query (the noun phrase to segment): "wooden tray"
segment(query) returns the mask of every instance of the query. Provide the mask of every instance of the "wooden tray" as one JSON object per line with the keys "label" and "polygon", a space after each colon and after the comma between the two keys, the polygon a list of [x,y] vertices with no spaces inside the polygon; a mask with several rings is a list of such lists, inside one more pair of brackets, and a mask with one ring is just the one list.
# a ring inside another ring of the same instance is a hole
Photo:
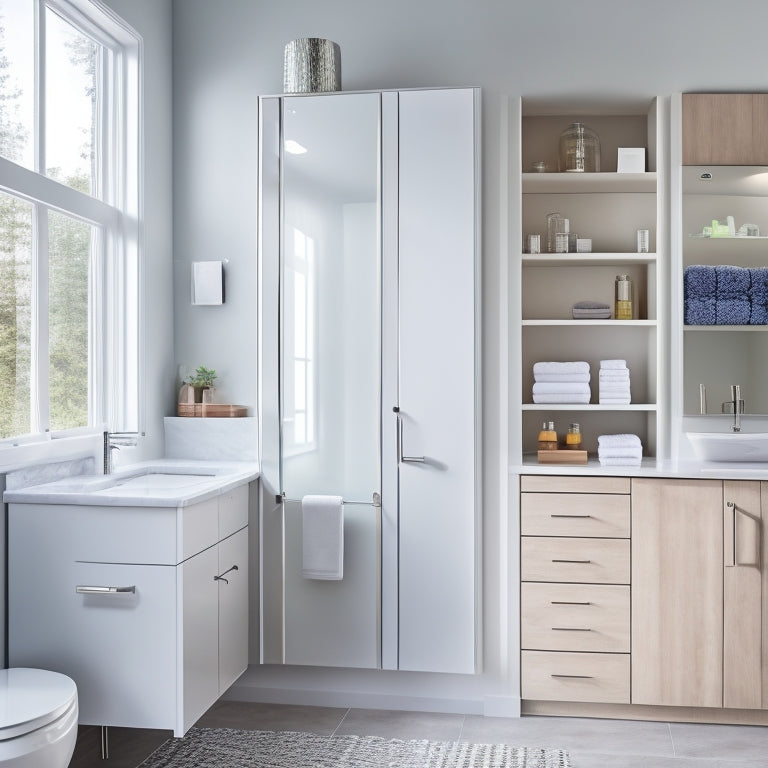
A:
{"label": "wooden tray", "polygon": [[177,409],[177,415],[181,417],[207,417],[214,418],[243,417],[247,416],[248,407],[244,406],[226,404],[190,403],[179,403]]}
{"label": "wooden tray", "polygon": [[538,462],[544,464],[587,464],[588,460],[588,453],[586,450],[566,449],[558,449],[556,450],[540,450],[537,452],[538,458]]}

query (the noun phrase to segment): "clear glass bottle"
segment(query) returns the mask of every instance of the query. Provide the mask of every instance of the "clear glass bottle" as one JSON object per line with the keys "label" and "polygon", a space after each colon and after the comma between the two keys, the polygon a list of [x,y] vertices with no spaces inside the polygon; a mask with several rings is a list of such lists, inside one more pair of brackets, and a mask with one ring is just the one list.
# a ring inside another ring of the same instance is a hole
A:
{"label": "clear glass bottle", "polygon": [[633,320],[632,284],[628,275],[617,275],[615,282],[615,319],[620,320]]}
{"label": "clear glass bottle", "polygon": [[571,423],[565,437],[565,447],[569,449],[581,449],[582,438],[580,430],[580,425],[577,423]]}
{"label": "clear glass bottle", "polygon": [[579,122],[574,122],[565,130],[561,133],[559,145],[559,171],[564,172],[600,172],[600,143],[598,135],[591,129]]}

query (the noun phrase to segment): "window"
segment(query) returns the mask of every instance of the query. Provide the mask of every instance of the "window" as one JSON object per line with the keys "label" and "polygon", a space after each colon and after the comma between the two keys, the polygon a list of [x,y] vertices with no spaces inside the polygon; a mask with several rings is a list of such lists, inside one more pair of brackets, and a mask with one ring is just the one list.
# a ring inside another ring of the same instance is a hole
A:
{"label": "window", "polygon": [[0,0],[0,441],[70,435],[75,430],[111,429],[136,430],[139,424],[138,390],[139,108],[139,38],[96,0]]}

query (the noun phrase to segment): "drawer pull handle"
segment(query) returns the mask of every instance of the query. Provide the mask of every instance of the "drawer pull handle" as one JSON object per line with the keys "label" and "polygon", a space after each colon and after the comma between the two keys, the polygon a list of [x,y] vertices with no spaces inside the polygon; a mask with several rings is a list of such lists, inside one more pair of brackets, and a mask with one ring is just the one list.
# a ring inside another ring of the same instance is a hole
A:
{"label": "drawer pull handle", "polygon": [[136,589],[135,585],[119,587],[113,586],[99,586],[77,585],[75,589],[76,593],[81,594],[104,594],[135,593]]}
{"label": "drawer pull handle", "polygon": [[554,631],[568,631],[583,632],[587,632],[592,631],[591,628],[583,628],[561,627],[552,627],[551,630]]}
{"label": "drawer pull handle", "polygon": [[561,514],[551,513],[551,518],[573,518],[584,519],[593,517],[589,514]]}
{"label": "drawer pull handle", "polygon": [[562,559],[552,559],[551,562],[556,563],[561,563],[584,564],[589,564],[593,561],[587,559],[587,560]]}
{"label": "drawer pull handle", "polygon": [[556,674],[552,673],[550,677],[557,678],[582,679],[593,679],[595,676],[584,675],[562,674]]}
{"label": "drawer pull handle", "polygon": [[587,606],[592,604],[591,602],[587,601],[551,601],[551,604],[556,605],[574,605]]}

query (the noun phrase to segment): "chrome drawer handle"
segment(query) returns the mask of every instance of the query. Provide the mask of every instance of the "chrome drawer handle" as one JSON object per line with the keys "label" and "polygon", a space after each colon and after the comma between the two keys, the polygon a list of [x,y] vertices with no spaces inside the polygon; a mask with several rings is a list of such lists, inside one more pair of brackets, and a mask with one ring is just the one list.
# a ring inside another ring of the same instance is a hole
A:
{"label": "chrome drawer handle", "polygon": [[552,559],[551,562],[556,563],[562,563],[585,564],[589,564],[593,561],[589,560],[585,560],[563,559]]}
{"label": "chrome drawer handle", "polygon": [[583,601],[551,601],[551,605],[574,605],[587,606],[593,604],[588,601],[581,602]]}
{"label": "chrome drawer handle", "polygon": [[561,514],[551,513],[550,516],[552,518],[571,518],[584,519],[593,517],[589,514]]}
{"label": "chrome drawer handle", "polygon": [[554,631],[565,631],[584,632],[588,632],[593,630],[590,628],[583,628],[561,627],[552,627],[551,630]]}
{"label": "chrome drawer handle", "polygon": [[112,594],[135,593],[136,589],[135,585],[119,587],[113,586],[99,586],[77,585],[75,591],[79,594]]}
{"label": "chrome drawer handle", "polygon": [[582,679],[594,679],[594,676],[584,675],[562,674],[556,674],[552,673],[550,677],[557,678]]}

